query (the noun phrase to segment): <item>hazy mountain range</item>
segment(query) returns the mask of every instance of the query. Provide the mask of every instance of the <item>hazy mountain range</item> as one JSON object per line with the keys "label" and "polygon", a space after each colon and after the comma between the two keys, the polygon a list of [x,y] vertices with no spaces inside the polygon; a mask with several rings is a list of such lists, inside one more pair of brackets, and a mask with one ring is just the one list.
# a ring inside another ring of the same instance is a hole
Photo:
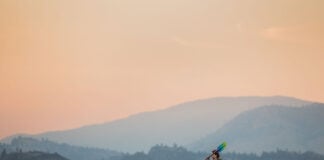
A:
{"label": "hazy mountain range", "polygon": [[227,150],[245,153],[261,153],[264,151],[274,151],[278,149],[281,149],[293,151],[314,151],[318,153],[324,154],[324,129],[323,125],[324,119],[324,104],[312,104],[299,108],[295,108],[275,105],[263,107],[244,112],[229,122],[216,132],[196,142],[189,147],[190,149],[198,151],[205,151],[216,146],[214,145],[226,140],[230,144]]}
{"label": "hazy mountain range", "polygon": [[[260,107],[261,106],[278,105],[294,107],[298,107],[310,104],[310,102],[288,97],[276,96],[272,97],[228,97],[214,98],[183,103],[163,110],[143,113],[131,116],[127,118],[101,124],[92,125],[74,129],[62,131],[49,132],[31,136],[39,139],[44,138],[58,142],[62,142],[75,145],[91,147],[108,148],[114,150],[126,152],[146,151],[156,144],[166,144],[170,145],[175,143],[183,146],[190,145],[217,131],[221,127],[236,116],[245,111]],[[214,139],[210,142],[216,142]],[[11,139],[8,137],[7,141]]]}

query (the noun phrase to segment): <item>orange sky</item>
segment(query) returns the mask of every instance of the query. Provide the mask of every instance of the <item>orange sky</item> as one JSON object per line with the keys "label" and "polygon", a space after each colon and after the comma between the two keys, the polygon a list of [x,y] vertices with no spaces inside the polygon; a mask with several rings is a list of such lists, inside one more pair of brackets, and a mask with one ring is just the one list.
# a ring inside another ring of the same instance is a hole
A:
{"label": "orange sky", "polygon": [[324,1],[319,0],[206,0],[59,0],[0,0],[0,138],[16,133],[37,133],[45,131],[72,128],[88,124],[105,122],[143,111],[160,109],[186,101],[217,96],[276,95],[285,95],[310,100],[324,102],[324,78],[323,74],[324,64]]}

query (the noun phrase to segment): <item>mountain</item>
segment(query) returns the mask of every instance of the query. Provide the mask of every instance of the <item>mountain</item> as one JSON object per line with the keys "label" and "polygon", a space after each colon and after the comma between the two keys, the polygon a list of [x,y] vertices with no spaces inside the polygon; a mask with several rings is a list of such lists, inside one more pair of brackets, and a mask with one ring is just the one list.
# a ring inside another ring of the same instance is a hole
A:
{"label": "mountain", "polygon": [[57,153],[71,160],[108,160],[121,155],[121,153],[105,149],[89,148],[73,146],[66,144],[60,144],[46,140],[38,140],[33,138],[27,137],[17,137],[12,140],[11,144],[1,144],[0,142],[0,151],[5,150],[9,152],[14,152],[18,150],[20,150],[23,152],[38,151],[52,153]]}
{"label": "mountain", "polygon": [[215,147],[215,145],[223,141],[227,141],[228,145],[227,151],[245,152],[260,153],[264,151],[273,151],[277,149],[284,149],[296,151],[313,151],[319,153],[324,154],[324,129],[323,125],[324,119],[324,104],[311,104],[303,107],[297,108],[275,105],[258,108],[242,113],[217,131],[189,146],[190,149],[197,151],[203,151],[210,150]]}
{"label": "mountain", "polygon": [[277,105],[301,106],[312,103],[294,98],[279,96],[271,97],[223,97],[194,101],[181,104],[162,110],[142,113],[123,119],[96,125],[92,125],[70,130],[50,132],[32,136],[39,139],[43,138],[55,141],[76,145],[92,147],[107,148],[119,151],[127,152],[146,151],[155,144],[171,144],[175,143],[181,145],[188,145],[214,132],[227,122],[242,112],[251,109],[261,106],[279,104]]}
{"label": "mountain", "polygon": [[53,154],[36,151],[26,152],[20,152],[8,153],[7,155],[5,151],[2,151],[2,156],[1,154],[0,160],[69,160],[56,153],[53,153]]}

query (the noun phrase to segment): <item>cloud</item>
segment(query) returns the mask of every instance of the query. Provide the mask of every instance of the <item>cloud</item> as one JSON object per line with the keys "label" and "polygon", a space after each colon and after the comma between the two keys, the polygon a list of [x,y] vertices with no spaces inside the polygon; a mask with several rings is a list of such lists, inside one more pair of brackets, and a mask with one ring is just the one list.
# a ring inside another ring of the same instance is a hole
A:
{"label": "cloud", "polygon": [[177,36],[174,36],[172,39],[172,41],[176,43],[177,44],[181,45],[182,46],[192,46],[192,44],[186,40]]}
{"label": "cloud", "polygon": [[260,31],[260,34],[263,38],[281,43],[299,44],[306,45],[310,45],[314,46],[323,47],[324,37],[324,25],[322,24],[309,24],[305,25],[285,26],[275,26],[266,28]]}

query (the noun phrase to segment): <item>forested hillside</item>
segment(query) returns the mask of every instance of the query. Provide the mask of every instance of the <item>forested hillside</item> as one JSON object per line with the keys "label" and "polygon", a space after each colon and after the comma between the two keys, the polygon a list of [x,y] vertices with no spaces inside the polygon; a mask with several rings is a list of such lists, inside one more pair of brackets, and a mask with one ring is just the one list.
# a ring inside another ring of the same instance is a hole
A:
{"label": "forested hillside", "polygon": [[[162,145],[158,145],[153,147],[152,147],[148,153],[138,152],[134,154],[129,154],[124,156],[119,160],[203,160],[207,157],[209,153],[197,152],[192,152],[182,147],[176,146],[170,147]],[[264,152],[259,155],[255,154],[239,153],[230,152],[232,153],[226,152],[220,155],[223,160],[324,160],[324,156],[313,152],[294,152],[278,150],[274,152]]]}

